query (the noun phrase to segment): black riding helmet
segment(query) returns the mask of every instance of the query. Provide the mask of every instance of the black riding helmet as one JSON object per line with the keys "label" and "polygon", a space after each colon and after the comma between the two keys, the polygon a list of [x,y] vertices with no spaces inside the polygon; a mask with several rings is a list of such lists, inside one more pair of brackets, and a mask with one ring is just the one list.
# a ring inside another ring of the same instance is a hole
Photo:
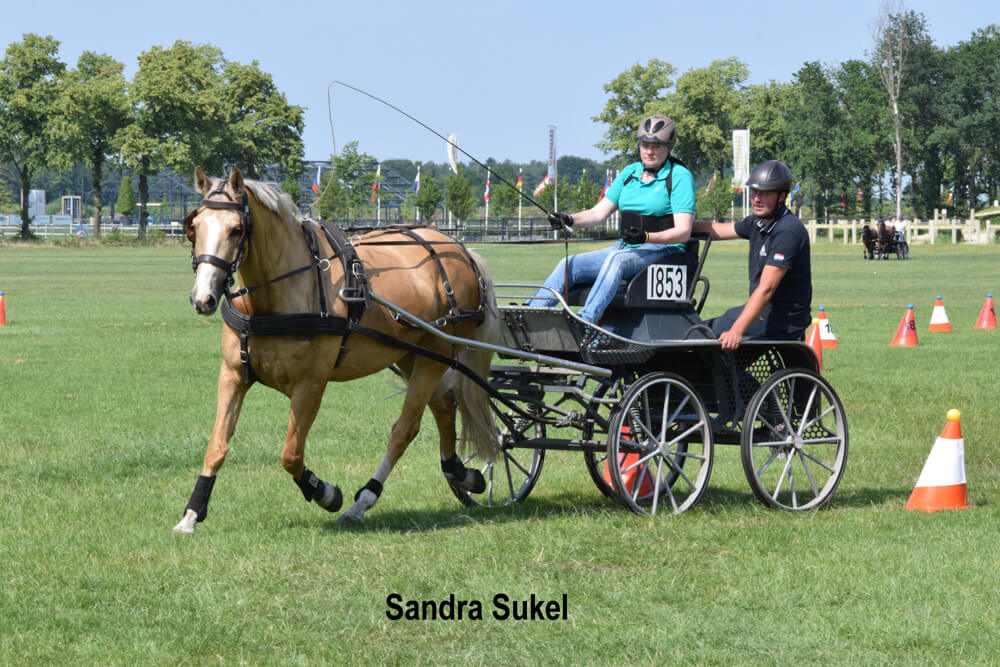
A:
{"label": "black riding helmet", "polygon": [[760,191],[774,191],[787,193],[791,191],[793,178],[790,169],[782,162],[775,160],[768,160],[757,165],[751,173],[747,183],[748,187]]}

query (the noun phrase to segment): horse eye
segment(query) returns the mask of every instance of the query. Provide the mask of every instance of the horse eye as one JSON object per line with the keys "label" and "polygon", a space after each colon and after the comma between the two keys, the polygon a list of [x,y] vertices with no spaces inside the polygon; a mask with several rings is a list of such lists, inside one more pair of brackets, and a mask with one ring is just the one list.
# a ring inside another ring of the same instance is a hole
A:
{"label": "horse eye", "polygon": [[240,226],[234,228],[229,232],[229,236],[232,237],[238,237],[242,235],[243,228]]}

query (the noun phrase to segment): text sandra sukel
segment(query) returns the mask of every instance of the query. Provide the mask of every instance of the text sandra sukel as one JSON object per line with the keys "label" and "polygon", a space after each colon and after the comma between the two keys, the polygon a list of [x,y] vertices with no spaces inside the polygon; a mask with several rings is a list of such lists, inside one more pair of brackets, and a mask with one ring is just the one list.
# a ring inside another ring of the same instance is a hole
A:
{"label": "text sandra sukel", "polygon": [[[391,593],[386,598],[386,615],[389,620],[484,620],[484,603],[480,600],[457,599],[453,593],[441,600],[407,600],[397,593]],[[498,593],[488,602],[490,606],[486,612],[495,620],[566,620],[568,616],[568,599],[565,593],[558,599],[547,599],[539,597],[532,593],[528,599],[512,599],[508,594]]]}

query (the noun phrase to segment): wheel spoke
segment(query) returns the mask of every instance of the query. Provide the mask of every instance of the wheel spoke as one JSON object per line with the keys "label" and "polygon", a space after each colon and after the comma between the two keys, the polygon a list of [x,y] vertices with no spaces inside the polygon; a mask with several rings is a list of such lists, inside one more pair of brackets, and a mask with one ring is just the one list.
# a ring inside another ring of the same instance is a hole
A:
{"label": "wheel spoke", "polygon": [[778,480],[773,495],[774,499],[778,497],[783,483],[790,470],[791,465],[792,457],[788,457],[783,468]]}
{"label": "wheel spoke", "polygon": [[671,457],[664,457],[668,462],[668,464],[672,470],[685,480],[691,489],[695,489],[697,487],[695,485],[681,467],[676,464]]}
{"label": "wheel spoke", "polygon": [[[810,459],[818,465],[822,467],[832,474],[835,472],[833,467],[829,466],[819,459],[804,450],[799,451],[800,456]],[[803,465],[805,466],[805,461],[803,461]]]}
{"label": "wheel spoke", "polygon": [[[813,458],[807,456],[801,449],[798,453],[801,460],[803,469],[805,472],[811,487],[814,497],[818,495],[819,491],[814,479],[808,463],[807,458]],[[827,467],[819,462],[817,462],[820,466]],[[832,469],[827,469],[831,472],[832,472]]]}
{"label": "wheel spoke", "polygon": [[[808,415],[815,399],[818,387],[814,386],[810,394],[805,407],[802,413],[803,417],[796,434],[801,437],[808,425],[805,415]],[[790,404],[794,406],[794,394],[790,398]]]}

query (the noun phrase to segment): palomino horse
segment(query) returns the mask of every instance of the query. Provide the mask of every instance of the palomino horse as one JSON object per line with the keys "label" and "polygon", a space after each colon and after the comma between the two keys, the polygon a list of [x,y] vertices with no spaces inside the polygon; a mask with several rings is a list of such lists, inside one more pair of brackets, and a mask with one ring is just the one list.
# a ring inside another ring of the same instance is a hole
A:
{"label": "palomino horse", "polygon": [[[449,236],[431,229],[387,228],[348,239],[343,233],[301,217],[288,196],[265,184],[246,180],[237,168],[227,180],[212,180],[196,167],[194,183],[205,199],[186,222],[196,276],[189,302],[200,315],[212,315],[223,302],[222,361],[218,382],[216,419],[192,496],[174,532],[193,533],[197,522],[203,521],[217,472],[223,464],[245,394],[255,381],[284,393],[290,400],[290,419],[280,461],[307,499],[334,513],[343,503],[339,488],[320,479],[304,465],[305,440],[319,408],[327,382],[357,379],[395,365],[408,380],[401,413],[391,430],[384,460],[337,523],[357,523],[373,507],[391,470],[416,435],[425,406],[429,406],[438,427],[443,471],[449,483],[478,494],[486,487],[481,472],[464,468],[456,453],[456,406],[462,413],[463,435],[482,459],[493,461],[500,447],[486,392],[470,375],[456,371],[463,365],[481,379],[487,375],[492,352],[449,341],[400,319],[384,305],[370,303],[373,294],[456,337],[489,343],[498,342],[499,321],[492,286],[482,261]],[[229,292],[235,274],[243,288]]]}

